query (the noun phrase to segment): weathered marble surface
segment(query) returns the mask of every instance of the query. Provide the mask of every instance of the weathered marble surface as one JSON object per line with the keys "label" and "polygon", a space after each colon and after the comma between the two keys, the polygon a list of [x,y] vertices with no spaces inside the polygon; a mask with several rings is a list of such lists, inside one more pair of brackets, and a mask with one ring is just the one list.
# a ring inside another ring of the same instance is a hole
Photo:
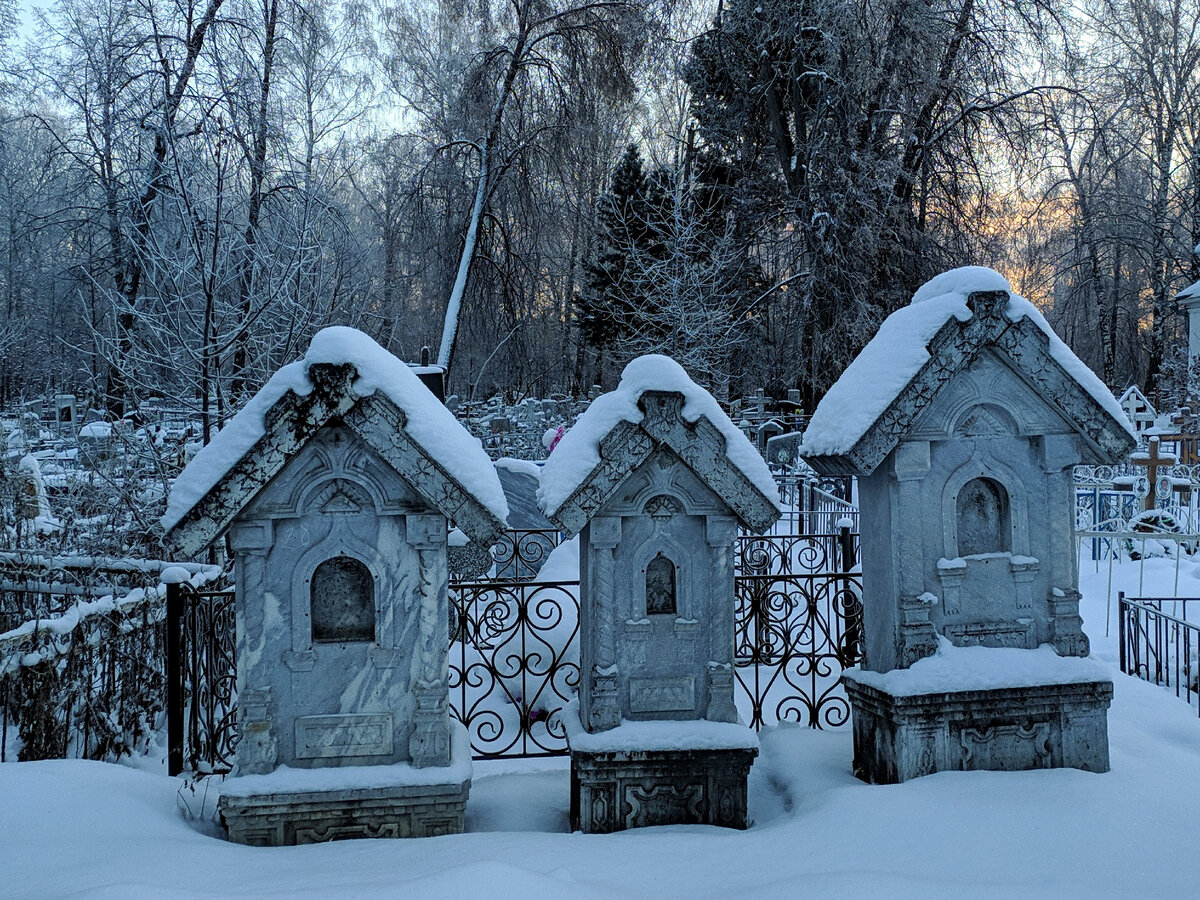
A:
{"label": "weathered marble surface", "polygon": [[[445,635],[447,618],[446,521],[348,428],[327,427],[293,458],[281,474],[238,516],[231,535],[237,558],[238,694],[262,701],[241,707],[242,740],[237,751],[238,771],[263,773],[280,764],[299,767],[414,762],[426,765],[446,765],[448,714],[444,700],[448,663]],[[346,555],[365,564],[373,579],[374,640],[325,642],[314,640],[311,618],[312,576],[320,563]]]}
{"label": "weathered marble surface", "polygon": [[733,548],[738,522],[757,531],[769,526],[780,513],[724,456],[724,437],[707,419],[688,424],[682,419],[682,394],[648,391],[640,398],[645,419],[638,425],[620,421],[600,443],[601,463],[551,518],[566,531],[581,530],[581,718],[589,731],[612,729],[623,719],[699,719],[736,722],[732,684],[734,599]]}
{"label": "weathered marble surface", "polygon": [[[464,766],[452,766],[452,733],[448,702],[447,519],[486,546],[503,524],[404,431],[405,414],[380,392],[364,398],[355,394],[353,366],[314,365],[308,370],[314,389],[307,395],[287,394],[265,414],[266,433],[180,521],[167,537],[182,551],[195,552],[228,530],[235,557],[239,733],[234,774],[219,808],[234,840],[254,844],[287,844],[363,836],[414,836],[460,832],[470,779],[469,750]],[[400,769],[443,773],[398,784],[330,786],[330,770],[393,772]],[[270,777],[287,772],[286,789],[243,790],[257,776]]]}
{"label": "weathered marble surface", "polygon": [[[1010,647],[1031,651],[1047,643],[1062,657],[1084,657],[1090,651],[1079,614],[1077,549],[1073,536],[1073,467],[1080,462],[1111,463],[1128,454],[1134,443],[1127,430],[1050,355],[1046,336],[1026,317],[1014,323],[1006,316],[1007,292],[975,292],[967,299],[973,315],[966,323],[951,318],[928,344],[930,359],[851,449],[842,455],[806,458],[819,471],[857,474],[860,502],[865,670],[882,673],[908,668],[937,651],[939,636],[958,646]],[[979,691],[951,691],[900,697],[856,681],[849,672],[844,678],[854,718],[855,772],[869,781],[891,783],[931,772],[966,768],[1015,769],[1068,766],[1103,772],[1108,768],[1106,717],[1112,683],[1052,684]]]}
{"label": "weathered marble surface", "polygon": [[854,749],[853,773],[870,783],[891,784],[942,771],[983,770],[1011,771],[1066,767],[1095,772],[1109,771],[1107,712],[1112,696],[1112,682],[1104,681],[899,696],[856,681],[849,673],[842,678],[853,709]]}
{"label": "weathered marble surface", "polygon": [[[733,555],[738,523],[759,532],[778,519],[779,511],[725,456],[725,437],[704,418],[691,425],[682,419],[683,394],[646,391],[639,400],[645,417],[639,425],[620,421],[600,443],[601,463],[550,518],[567,531],[581,530],[581,673],[579,719],[586,732],[608,732],[626,721],[706,720],[722,723],[739,722],[733,700],[734,598]],[[749,749],[631,750],[613,753],[572,750],[572,822],[587,832],[605,832],[643,825],[701,822],[743,828],[746,824],[746,776],[757,750]]]}
{"label": "weathered marble surface", "polygon": [[747,828],[747,777],[758,750],[750,749],[675,751],[631,751],[604,753],[571,752],[571,829],[591,834],[609,833],[636,827],[673,824],[703,824],[742,829]]}
{"label": "weathered marble surface", "polygon": [[265,415],[266,433],[164,536],[165,545],[181,558],[194,556],[227,531],[241,511],[328,425],[349,428],[431,506],[456,523],[472,540],[488,546],[505,525],[406,434],[404,412],[380,392],[362,398],[353,389],[356,371],[353,365],[314,364],[308,370],[314,389],[307,395],[285,394]]}
{"label": "weathered marble surface", "polygon": [[950,318],[927,344],[930,358],[850,450],[839,456],[805,455],[805,460],[821,474],[868,474],[874,471],[901,440],[913,430],[919,418],[947,384],[958,381],[964,370],[973,366],[980,351],[987,348],[1003,356],[1044,405],[1062,415],[1085,440],[1089,450],[1086,462],[1106,465],[1130,454],[1135,440],[1051,355],[1047,336],[1026,316],[1013,323],[1005,314],[1009,299],[1007,291],[981,291],[970,294],[966,301],[974,314],[965,322]]}
{"label": "weathered marble surface", "polygon": [[846,456],[809,459],[821,470],[857,473],[861,513],[865,667],[880,672],[906,667],[935,651],[937,633],[962,646],[1034,647],[1048,642],[1062,655],[1087,656],[1088,645],[1078,613],[1078,574],[1073,529],[1072,467],[1081,462],[1108,462],[1132,448],[1130,435],[1048,355],[1045,336],[1027,319],[1014,324],[1005,317],[1006,292],[971,294],[974,316],[964,324],[952,319],[929,344],[931,362]]}
{"label": "weathered marble surface", "polygon": [[393,838],[422,837],[463,833],[470,780],[461,783],[445,785],[414,785],[379,788],[302,792],[221,798],[221,817],[232,841],[255,846],[283,846],[353,838],[389,837]]}
{"label": "weathered marble surface", "polygon": [[682,417],[683,395],[675,392],[645,391],[638,402],[645,415],[641,423],[619,422],[599,444],[601,461],[550,517],[560,529],[572,534],[580,532],[589,519],[600,511],[606,500],[618,490],[629,475],[643,465],[656,447],[669,448],[676,457],[716,493],[748,530],[761,533],[779,518],[780,512],[772,500],[762,495],[754,485],[725,455],[725,439],[713,424],[703,417],[691,424]]}

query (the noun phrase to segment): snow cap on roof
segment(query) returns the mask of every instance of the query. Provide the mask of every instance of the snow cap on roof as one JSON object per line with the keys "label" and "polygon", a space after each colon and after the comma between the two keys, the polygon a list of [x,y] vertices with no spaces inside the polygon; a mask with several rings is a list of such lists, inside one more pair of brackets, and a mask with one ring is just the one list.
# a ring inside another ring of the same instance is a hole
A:
{"label": "snow cap on roof", "polygon": [[1177,302],[1184,302],[1189,301],[1193,303],[1200,300],[1200,281],[1196,282],[1181,290],[1176,294],[1175,298]]}
{"label": "snow cap on roof", "polygon": [[973,266],[954,269],[933,278],[917,291],[909,306],[897,310],[884,321],[873,338],[821,400],[804,433],[800,453],[806,457],[839,456],[850,452],[931,359],[927,346],[944,325],[952,319],[966,323],[974,315],[966,300],[971,293],[1003,291],[1010,295],[1003,314],[1013,324],[1026,318],[1046,336],[1050,357],[1132,437],[1134,432],[1117,400],[1096,374],[1073,354],[1031,302],[1015,294],[1004,277],[990,268]]}
{"label": "snow cap on roof", "polygon": [[290,391],[304,397],[314,389],[308,369],[315,364],[354,365],[357,375],[352,388],[360,397],[380,392],[405,413],[405,432],[502,523],[507,520],[508,508],[499,479],[479,440],[471,435],[421,382],[411,368],[357,329],[335,325],[316,333],[303,359],[282,367],[188,464],[173,485],[161,524],[169,532],[266,434],[265,414]]}
{"label": "snow cap on roof", "polygon": [[749,439],[738,429],[708,392],[694,382],[677,362],[663,355],[646,355],[631,361],[624,370],[618,388],[597,398],[559,442],[542,469],[538,499],[543,511],[551,518],[601,463],[600,443],[621,421],[639,425],[645,418],[638,401],[648,390],[683,394],[682,418],[690,424],[705,418],[719,431],[725,442],[725,455],[729,462],[778,510],[778,490],[768,466]]}

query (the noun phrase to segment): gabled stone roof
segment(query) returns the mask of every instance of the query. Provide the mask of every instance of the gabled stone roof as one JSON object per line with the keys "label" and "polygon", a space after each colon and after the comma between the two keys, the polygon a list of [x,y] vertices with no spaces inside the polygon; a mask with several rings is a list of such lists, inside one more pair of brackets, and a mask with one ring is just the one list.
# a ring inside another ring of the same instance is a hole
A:
{"label": "gabled stone roof", "polygon": [[967,305],[973,314],[964,321],[951,316],[926,344],[929,357],[869,427],[848,448],[837,453],[813,454],[800,447],[801,456],[819,473],[869,475],[878,467],[947,383],[967,367],[985,348],[995,351],[1015,373],[1060,414],[1085,438],[1098,463],[1113,463],[1129,455],[1136,443],[1126,424],[1118,419],[1051,354],[1049,336],[1028,316],[1012,319],[1005,313],[1011,297],[1007,291],[975,291],[968,296]]}
{"label": "gabled stone roof", "polygon": [[683,393],[646,390],[637,402],[644,415],[639,424],[621,420],[599,441],[600,461],[556,509],[547,511],[548,518],[560,529],[571,534],[578,533],[618,490],[628,476],[646,462],[659,445],[668,448],[710,489],[731,509],[744,527],[755,532],[765,531],[780,515],[777,505],[762,493],[740,468],[733,464],[726,454],[726,438],[704,415],[691,424],[681,415],[685,399]]}
{"label": "gabled stone roof", "polygon": [[313,390],[304,396],[289,390],[265,414],[265,432],[168,531],[164,540],[170,550],[183,557],[194,556],[222,535],[234,519],[325,425],[338,421],[352,430],[429,504],[453,521],[470,539],[487,546],[499,535],[505,525],[405,432],[406,414],[380,390],[362,397],[352,387],[358,374],[353,364],[319,364],[307,368]]}

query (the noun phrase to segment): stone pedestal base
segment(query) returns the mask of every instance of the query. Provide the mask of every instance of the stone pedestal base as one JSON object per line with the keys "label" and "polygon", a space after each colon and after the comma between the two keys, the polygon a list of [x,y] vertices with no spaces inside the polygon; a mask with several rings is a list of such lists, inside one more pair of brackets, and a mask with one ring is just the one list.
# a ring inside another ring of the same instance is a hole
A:
{"label": "stone pedestal base", "polygon": [[1069,767],[1096,772],[1109,771],[1107,712],[1112,696],[1112,681],[1095,681],[898,696],[858,681],[849,673],[842,677],[852,707],[855,776],[870,783],[891,784],[942,771],[979,770],[1020,770]]}
{"label": "stone pedestal base", "polygon": [[674,824],[706,824],[743,829],[747,827],[747,780],[757,749],[728,749],[589,752],[571,750],[571,827],[585,833],[608,833],[635,827]]}
{"label": "stone pedestal base", "polygon": [[463,783],[440,785],[410,785],[374,788],[272,793],[221,797],[218,809],[231,841],[258,846],[283,846],[352,838],[383,837],[418,837],[460,833],[464,830],[465,807],[470,785],[469,780]]}

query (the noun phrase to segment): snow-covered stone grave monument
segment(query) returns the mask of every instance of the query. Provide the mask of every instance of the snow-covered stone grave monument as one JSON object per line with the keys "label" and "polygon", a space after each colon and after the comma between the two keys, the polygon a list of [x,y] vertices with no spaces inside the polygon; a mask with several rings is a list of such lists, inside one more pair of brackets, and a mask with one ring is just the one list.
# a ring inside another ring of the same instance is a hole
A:
{"label": "snow-covered stone grave monument", "polygon": [[559,443],[542,470],[539,498],[543,511],[564,533],[581,533],[581,677],[579,701],[563,712],[571,754],[573,827],[593,834],[646,825],[701,823],[745,828],[747,774],[757,752],[757,735],[739,721],[733,700],[734,600],[733,564],[738,524],[761,533],[779,517],[775,484],[760,455],[707,392],[695,385],[678,364],[663,356],[645,356],[628,364],[618,389],[596,399]]}
{"label": "snow-covered stone grave monument", "polygon": [[1074,356],[1030,303],[1012,293],[1005,278],[988,269],[972,267],[945,273],[920,288],[910,305],[893,313],[823,399],[804,434],[801,455],[821,474],[853,474],[859,478],[865,663],[843,676],[853,714],[855,773],[871,783],[893,783],[944,770],[1070,768],[1108,771],[1107,711],[1113,688],[1102,667],[1091,660],[1079,613],[1078,573],[1073,535],[1073,465],[1113,463],[1127,457],[1136,442],[1122,409],[1100,380]]}
{"label": "snow-covered stone grave monument", "polygon": [[304,359],[282,368],[188,465],[173,488],[164,522],[170,547],[190,557],[229,531],[235,556],[239,741],[234,774],[224,782],[219,810],[233,841],[275,846],[365,836],[417,836],[461,832],[472,771],[467,732],[450,719],[448,708],[447,519],[485,547],[500,533],[507,511],[501,486],[484,451],[406,366],[359,331],[336,326],[317,333]]}

